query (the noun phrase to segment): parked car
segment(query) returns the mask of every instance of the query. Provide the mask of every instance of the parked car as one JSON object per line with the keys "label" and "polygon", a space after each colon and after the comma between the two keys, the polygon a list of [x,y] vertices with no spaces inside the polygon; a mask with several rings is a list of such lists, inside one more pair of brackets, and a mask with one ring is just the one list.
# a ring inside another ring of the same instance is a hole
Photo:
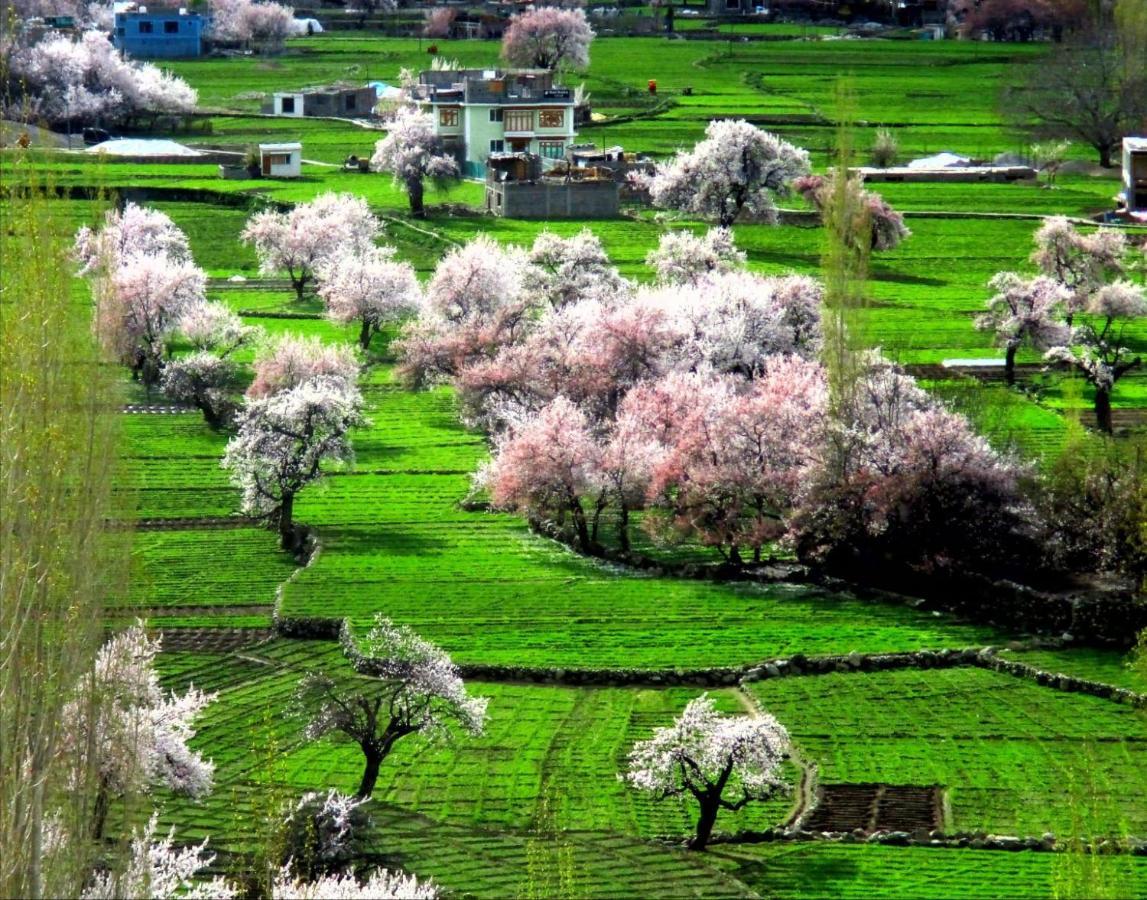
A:
{"label": "parked car", "polygon": [[96,145],[112,139],[112,135],[104,129],[92,127],[85,127],[82,132],[83,143],[88,146]]}

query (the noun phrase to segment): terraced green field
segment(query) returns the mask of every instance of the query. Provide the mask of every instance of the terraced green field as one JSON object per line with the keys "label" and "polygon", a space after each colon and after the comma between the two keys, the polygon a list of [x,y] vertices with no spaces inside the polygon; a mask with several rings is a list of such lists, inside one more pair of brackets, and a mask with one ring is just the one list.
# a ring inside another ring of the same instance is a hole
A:
{"label": "terraced green field", "polygon": [[[126,413],[124,489],[137,503],[136,579],[116,618],[145,612],[168,643],[160,659],[166,684],[218,691],[195,742],[217,765],[217,791],[201,805],[164,797],[164,817],[186,841],[209,835],[224,864],[265,837],[261,822],[304,790],[357,786],[360,751],[330,740],[305,744],[288,705],[302,671],[347,666],[335,642],[264,638],[278,596],[284,615],[348,619],[359,632],[380,611],[440,643],[462,664],[646,671],[744,665],[780,657],[1006,644],[1019,636],[912,608],[792,585],[748,586],[645,577],[588,561],[528,531],[518,518],[460,508],[487,443],[459,425],[449,390],[410,393],[395,382],[384,335],[377,338],[362,378],[370,423],[353,434],[357,463],[300,495],[296,516],[317,530],[322,550],[303,571],[276,549],[275,535],[237,516],[238,496],[218,462],[227,438],[206,428],[197,413]],[[487,735],[442,746],[404,741],[386,763],[371,808],[369,848],[382,861],[434,879],[454,896],[873,898],[1130,897],[1147,894],[1147,861],[1140,857],[811,843],[721,844],[700,855],[679,848],[694,823],[688,806],[638,797],[615,779],[633,742],[667,723],[699,690],[648,682],[643,688],[476,681],[471,689],[491,698]],[[789,727],[804,762],[817,764],[821,783],[937,784],[945,790],[947,830],[1096,838],[1147,833],[1147,717],[1125,706],[974,668],[792,677],[714,691],[724,712],[748,711],[754,698]],[[996,88],[1002,77],[1040,62],[1041,47],[904,41],[677,41],[599,39],[585,80],[597,110],[616,117],[653,112],[644,81],[656,77],[663,106],[647,118],[596,124],[583,137],[664,154],[697,139],[712,116],[744,116],[811,149],[819,168],[833,144],[837,75],[847,74],[856,92],[861,149],[877,124],[895,128],[906,156],[949,149],[986,156],[1018,147],[1001,120]],[[396,79],[398,68],[425,62],[418,42],[339,33],[297,41],[282,58],[174,62],[212,110],[210,128],[176,138],[203,144],[301,138],[311,163],[297,182],[222,182],[212,166],[137,165],[75,157],[37,161],[65,187],[196,189],[200,199],[158,194],[151,200],[189,234],[196,260],[213,276],[208,291],[272,334],[291,331],[349,343],[356,332],[318,319],[318,304],[296,304],[282,282],[259,276],[253,252],[238,240],[250,203],[306,200],[327,189],[361,193],[387,221],[387,240],[426,277],[444,252],[480,232],[528,245],[541,225],[480,216],[481,185],[467,183],[440,197],[424,223],[404,220],[405,198],[387,177],[344,173],[330,164],[368,151],[378,134],[341,122],[257,118],[258,93],[343,79]],[[998,354],[971,325],[995,271],[1024,269],[1040,214],[1089,215],[1108,206],[1116,179],[1071,173],[1053,190],[1031,185],[882,185],[876,189],[907,214],[913,237],[873,261],[863,327],[890,357],[921,368],[926,385],[972,417],[993,441],[1034,460],[1054,457],[1089,395],[1055,374],[1025,376],[1025,393],[947,376],[935,366],[944,359]],[[817,227],[738,225],[735,236],[755,271],[817,273],[824,236]],[[620,221],[551,223],[559,234],[592,227],[624,275],[647,279],[642,260],[669,225],[647,211]],[[1020,650],[1008,655],[1039,667],[1147,692],[1115,650]],[[781,798],[718,821],[721,832],[776,826],[791,815],[794,799]],[[491,64],[496,46],[482,42],[443,42],[442,53],[474,65]],[[1147,408],[1147,375],[1119,383],[1116,408]],[[71,225],[94,219],[96,203],[61,199]],[[1147,328],[1129,330],[1131,345],[1147,350]],[[163,402],[130,387],[131,402]]]}

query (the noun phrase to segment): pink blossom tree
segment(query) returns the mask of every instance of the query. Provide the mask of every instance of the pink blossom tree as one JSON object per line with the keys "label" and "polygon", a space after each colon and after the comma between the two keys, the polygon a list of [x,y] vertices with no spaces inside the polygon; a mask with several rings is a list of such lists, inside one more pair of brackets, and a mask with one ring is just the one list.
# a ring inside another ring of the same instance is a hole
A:
{"label": "pink blossom tree", "polygon": [[1066,303],[1067,323],[1070,328],[1075,315],[1087,307],[1093,294],[1111,277],[1121,274],[1125,270],[1123,261],[1127,248],[1126,239],[1122,232],[1101,228],[1090,235],[1081,234],[1065,216],[1048,217],[1037,231],[1034,238],[1036,246],[1031,258],[1043,275],[1056,281],[1068,294]]}
{"label": "pink blossom tree", "polygon": [[718,549],[732,566],[745,565],[743,550],[752,550],[752,562],[760,562],[763,546],[786,535],[788,518],[797,501],[804,483],[819,460],[822,422],[827,408],[827,389],[820,365],[792,356],[773,358],[764,374],[740,390],[737,381],[727,376],[710,381],[699,405],[676,426],[673,443],[653,474],[649,492],[659,505],[669,510],[678,529]]}
{"label": "pink blossom tree", "polygon": [[651,199],[655,205],[714,220],[722,227],[730,227],[743,212],[773,223],[777,219],[773,196],[786,194],[792,180],[809,172],[808,153],[771,133],[764,132],[744,120],[714,120],[707,125],[705,138],[689,151],[679,151],[673,159],[658,166],[649,183]]}
{"label": "pink blossom tree", "polygon": [[530,266],[525,272],[526,289],[537,297],[538,304],[558,308],[584,300],[610,301],[625,291],[626,285],[609,258],[596,235],[588,229],[584,229],[571,237],[565,239],[549,231],[543,231],[535,239],[528,256]]}
{"label": "pink blossom tree", "polygon": [[183,695],[162,692],[154,663],[161,642],[148,636],[142,623],[138,623],[112,637],[99,651],[92,676],[81,681],[64,711],[66,752],[81,753],[94,746],[98,783],[91,828],[94,838],[102,837],[111,800],[128,792],[145,791],[160,785],[196,799],[211,792],[214,766],[187,745],[195,733],[193,722],[215,697],[191,687]]}
{"label": "pink blossom tree", "polygon": [[712,274],[721,274],[742,269],[746,260],[745,254],[736,248],[731,230],[727,228],[711,228],[701,237],[687,230],[678,230],[667,232],[660,238],[658,247],[647,254],[645,263],[654,270],[658,282],[666,284],[694,284]]}
{"label": "pink blossom tree", "polygon": [[601,488],[594,480],[598,465],[598,448],[589,430],[589,423],[584,413],[564,397],[557,397],[535,415],[499,437],[493,461],[480,474],[482,484],[489,490],[494,507],[522,509],[537,525],[552,517],[555,528],[563,529],[569,515],[578,544],[583,552],[591,552],[595,546],[597,520],[604,505]]}
{"label": "pink blossom tree", "polygon": [[359,372],[358,358],[352,348],[341,344],[329,344],[314,336],[303,336],[287,333],[272,342],[265,344],[257,351],[253,365],[254,378],[247,392],[248,398],[259,399],[286,391],[317,378],[348,391],[353,391]]}
{"label": "pink blossom tree", "polygon": [[373,248],[366,253],[345,256],[331,266],[319,280],[318,294],[325,304],[327,317],[334,322],[342,324],[356,322],[360,324],[359,343],[364,352],[369,348],[372,337],[386,325],[398,321],[421,306],[421,287],[410,263],[395,261],[393,248]]}
{"label": "pink blossom tree", "polygon": [[381,223],[371,212],[365,200],[347,193],[339,194],[327,192],[307,203],[297,205],[287,213],[269,209],[254,214],[247,222],[242,235],[243,242],[254,245],[262,273],[268,276],[286,272],[300,302],[305,298],[307,290],[324,264],[331,263],[349,253],[366,253],[372,248],[382,229]]}
{"label": "pink blossom tree", "polygon": [[516,342],[531,329],[533,307],[523,278],[529,264],[520,248],[504,247],[486,235],[480,235],[468,244],[450,251],[439,263],[426,289],[420,316],[405,328],[395,346],[402,361],[400,368],[402,375],[413,384],[421,384],[454,376],[472,360],[495,355],[499,347]]}
{"label": "pink blossom tree", "polygon": [[237,419],[238,433],[228,444],[222,462],[223,467],[230,470],[232,483],[241,491],[242,510],[247,514],[264,517],[277,523],[282,549],[296,550],[301,540],[293,521],[294,501],[299,492],[321,477],[324,465],[352,463],[354,454],[347,435],[350,428],[361,423],[361,397],[356,388],[340,380],[320,376],[264,397],[249,400]]}
{"label": "pink blossom tree", "polygon": [[1068,298],[1067,291],[1056,282],[1044,276],[1025,280],[1015,273],[1003,272],[993,277],[989,283],[989,288],[996,292],[987,302],[988,312],[976,318],[976,329],[994,332],[997,342],[1005,348],[1005,375],[1008,385],[1015,383],[1015,359],[1017,351],[1026,344],[1036,349],[1045,350],[1064,342],[1064,326],[1057,320]]}
{"label": "pink blossom tree", "polygon": [[129,256],[105,278],[96,277],[96,330],[105,346],[132,370],[133,379],[141,380],[149,389],[160,381],[168,339],[175,331],[184,314],[197,305],[205,302],[206,274],[191,262],[179,262],[161,254],[149,253]]}
{"label": "pink blossom tree", "polygon": [[476,737],[484,732],[488,699],[470,695],[457,669],[446,652],[408,629],[379,614],[367,635],[358,643],[346,632],[343,640],[363,677],[338,677],[322,672],[310,672],[300,681],[295,697],[296,713],[306,720],[305,736],[314,741],[331,734],[359,745],[366,763],[356,797],[367,800],[373,793],[382,763],[399,740],[416,733],[433,742],[457,728]]}
{"label": "pink blossom tree", "polygon": [[98,271],[107,272],[114,271],[130,257],[138,255],[164,256],[176,262],[190,262],[191,252],[187,236],[164,212],[128,202],[120,209],[111,209],[105,215],[103,224],[97,231],[84,224],[77,232],[74,243],[74,255],[80,265],[80,275],[86,275]]}
{"label": "pink blossom tree", "polygon": [[420,218],[425,216],[424,197],[424,181],[428,178],[440,183],[458,177],[458,162],[445,151],[442,140],[436,133],[433,117],[413,107],[404,107],[398,111],[389,126],[386,138],[377,142],[370,164],[374,170],[391,173],[396,184],[402,184],[408,195],[412,215]]}
{"label": "pink blossom tree", "polygon": [[[893,249],[912,234],[904,223],[902,215],[894,210],[879,194],[865,190],[860,177],[849,178],[847,189],[854,194],[861,221],[855,223],[856,229],[866,232],[868,248],[875,251],[883,251]],[[810,175],[796,179],[793,183],[793,188],[812,204],[822,219],[834,193],[834,174],[828,176]]]}
{"label": "pink blossom tree", "polygon": [[789,734],[773,716],[763,713],[756,716],[726,716],[719,713],[708,694],[703,694],[690,702],[673,725],[656,729],[652,738],[637,743],[629,755],[628,770],[619,778],[636,789],[660,799],[690,796],[699,804],[699,816],[695,833],[689,844],[691,850],[702,851],[708,844],[720,810],[738,811],[752,802],[765,800],[789,789],[783,779],[781,768],[790,751]]}
{"label": "pink blossom tree", "polygon": [[1093,293],[1086,308],[1087,320],[1070,332],[1070,344],[1051,348],[1046,355],[1046,359],[1065,363],[1076,369],[1094,388],[1094,405],[1097,427],[1108,434],[1113,432],[1111,393],[1116,383],[1129,372],[1141,366],[1143,360],[1124,343],[1124,332],[1128,323],[1147,317],[1147,300],[1143,288],[1128,281],[1122,280],[1102,286]]}
{"label": "pink blossom tree", "polygon": [[457,10],[447,7],[434,7],[424,11],[424,19],[423,34],[427,37],[442,39],[450,37],[451,27],[457,15]]}
{"label": "pink blossom tree", "polygon": [[565,67],[583,69],[589,66],[589,48],[595,36],[582,9],[564,9],[553,6],[545,6],[533,9],[512,18],[503,38],[502,55],[506,62],[514,66],[555,70]]}

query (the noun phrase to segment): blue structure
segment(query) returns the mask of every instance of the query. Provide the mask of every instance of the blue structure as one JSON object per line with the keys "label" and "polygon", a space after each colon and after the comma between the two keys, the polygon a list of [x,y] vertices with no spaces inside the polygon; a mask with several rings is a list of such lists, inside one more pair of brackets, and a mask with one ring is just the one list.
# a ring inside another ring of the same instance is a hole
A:
{"label": "blue structure", "polygon": [[152,12],[125,12],[116,14],[113,42],[115,47],[133,57],[143,59],[199,57],[202,53],[204,35],[210,23],[210,18],[196,13],[182,13],[176,9]]}

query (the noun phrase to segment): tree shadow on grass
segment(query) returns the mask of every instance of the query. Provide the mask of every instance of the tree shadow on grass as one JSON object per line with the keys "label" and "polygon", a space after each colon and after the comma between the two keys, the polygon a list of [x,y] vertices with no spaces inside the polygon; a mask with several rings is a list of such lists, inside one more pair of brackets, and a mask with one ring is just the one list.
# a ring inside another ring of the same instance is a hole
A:
{"label": "tree shadow on grass", "polygon": [[776,885],[783,885],[791,896],[831,897],[837,895],[836,884],[843,882],[853,883],[860,873],[859,867],[852,859],[836,853],[831,854],[819,853],[811,846],[774,847],[767,857],[755,858],[750,848],[726,845],[710,848],[709,853],[735,863],[726,870],[728,874],[764,896],[771,896]]}

